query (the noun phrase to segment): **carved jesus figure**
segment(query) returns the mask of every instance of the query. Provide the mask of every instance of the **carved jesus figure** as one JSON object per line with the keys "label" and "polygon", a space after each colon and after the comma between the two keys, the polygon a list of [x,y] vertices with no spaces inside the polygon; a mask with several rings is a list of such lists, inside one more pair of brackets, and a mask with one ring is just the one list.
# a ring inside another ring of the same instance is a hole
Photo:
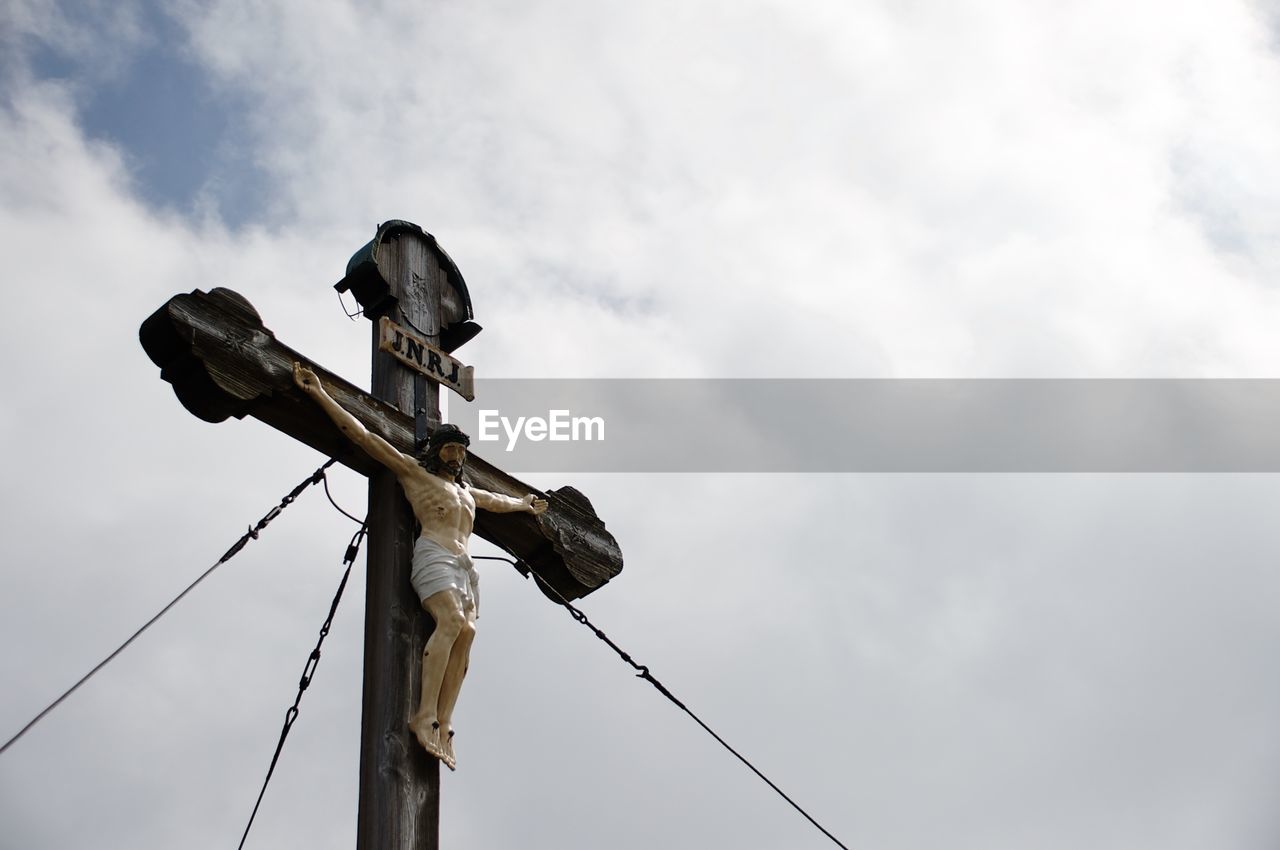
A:
{"label": "carved jesus figure", "polygon": [[495,512],[523,511],[538,515],[547,509],[547,501],[529,494],[523,500],[467,486],[461,479],[469,438],[454,425],[442,425],[435,430],[419,459],[403,453],[369,430],[328,394],[313,371],[294,363],[294,380],[298,387],[312,397],[351,441],[395,474],[420,525],[412,560],[411,583],[436,625],[423,651],[420,706],[408,724],[419,742],[430,754],[455,770],[452,715],[468,665],[478,611],[478,576],[467,550],[477,508]]}

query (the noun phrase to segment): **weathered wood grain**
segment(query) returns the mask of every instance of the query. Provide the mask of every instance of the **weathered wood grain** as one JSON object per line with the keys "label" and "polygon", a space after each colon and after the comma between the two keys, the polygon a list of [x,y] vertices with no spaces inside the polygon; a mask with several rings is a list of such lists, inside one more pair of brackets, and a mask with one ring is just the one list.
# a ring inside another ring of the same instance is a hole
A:
{"label": "weathered wood grain", "polygon": [[[225,288],[174,296],[142,324],[140,334],[142,345],[186,409],[205,421],[220,422],[230,417],[252,416],[367,476],[380,470],[378,464],[348,442],[326,416],[292,384],[292,365],[296,360],[314,369],[334,398],[368,427],[402,451],[413,452],[414,432],[412,419],[278,341],[245,297]],[[568,600],[592,593],[622,571],[621,549],[584,497],[570,487],[545,493],[551,505],[544,515],[478,513],[475,533],[527,563]],[[519,497],[538,491],[472,453],[468,459],[467,480],[484,489]]]}
{"label": "weathered wood grain", "polygon": [[[382,468],[369,478],[370,527],[367,565],[359,803],[356,850],[438,850],[440,762],[424,752],[406,726],[418,707],[423,649],[434,627],[409,583],[411,557],[416,536],[414,518],[393,474]],[[390,317],[402,320],[407,316],[428,335],[438,333],[440,289],[444,279],[422,240],[409,234],[382,246],[377,258],[396,260],[397,274],[389,279]],[[375,322],[371,355],[371,390],[375,399],[421,418],[426,430],[439,426],[439,387],[423,382],[415,396],[415,378],[381,350]]]}
{"label": "weathered wood grain", "polygon": [[452,390],[468,401],[474,400],[474,369],[455,359],[423,338],[383,316],[377,322],[380,350],[391,354],[410,369],[439,384]]}
{"label": "weathered wood grain", "polygon": [[[336,288],[354,285],[365,311],[375,304],[371,393],[364,392],[278,341],[246,298],[227,288],[175,296],[143,322],[139,335],[144,348],[189,412],[211,423],[250,415],[317,449],[369,477],[369,528],[367,552],[363,708],[357,850],[439,850],[439,761],[424,752],[406,726],[417,706],[422,649],[432,628],[407,578],[416,534],[414,518],[393,474],[347,441],[327,415],[293,383],[294,362],[312,367],[334,400],[398,449],[411,454],[440,423],[439,385],[426,380],[420,356],[409,363],[417,372],[399,366],[406,353],[386,347],[378,323],[404,323],[422,335],[417,341],[435,357],[427,365],[456,364],[458,368],[431,375],[471,398],[471,371],[446,354],[480,329],[470,319],[469,297],[457,269],[429,235],[406,222],[390,222],[352,261],[357,266]],[[475,532],[521,559],[563,598],[574,599],[596,590],[622,569],[621,551],[582,493],[567,487],[545,494],[550,508],[542,514],[478,512]],[[471,485],[521,498],[537,491],[472,454],[466,472]],[[455,325],[451,343],[441,332],[446,325]]]}

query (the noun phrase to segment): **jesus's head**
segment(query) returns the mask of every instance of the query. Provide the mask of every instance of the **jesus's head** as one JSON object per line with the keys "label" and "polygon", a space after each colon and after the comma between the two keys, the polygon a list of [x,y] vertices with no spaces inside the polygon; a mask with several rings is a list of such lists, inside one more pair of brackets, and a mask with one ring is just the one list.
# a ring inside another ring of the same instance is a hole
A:
{"label": "jesus's head", "polygon": [[461,483],[463,466],[465,462],[467,448],[470,442],[469,437],[456,426],[451,424],[442,424],[432,432],[426,446],[418,456],[418,462],[424,469],[434,474],[445,474],[456,482]]}

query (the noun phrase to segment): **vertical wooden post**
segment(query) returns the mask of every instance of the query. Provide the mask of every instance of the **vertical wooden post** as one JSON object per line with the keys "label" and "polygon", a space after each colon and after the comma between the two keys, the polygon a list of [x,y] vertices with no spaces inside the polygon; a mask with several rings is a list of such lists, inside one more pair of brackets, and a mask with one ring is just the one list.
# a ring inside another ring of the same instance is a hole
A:
{"label": "vertical wooden post", "polygon": [[[382,470],[370,478],[363,706],[357,850],[438,850],[439,761],[426,755],[406,726],[417,706],[422,650],[432,625],[407,579],[416,530],[414,517],[392,472]],[[393,321],[419,330],[433,341],[439,340],[441,298],[446,276],[435,253],[416,235],[406,233],[381,245],[379,260],[398,305],[389,314]],[[439,387],[434,383],[421,381],[416,401],[414,375],[378,347],[378,323],[373,321],[372,394],[413,417],[420,407],[430,429],[440,424]]]}

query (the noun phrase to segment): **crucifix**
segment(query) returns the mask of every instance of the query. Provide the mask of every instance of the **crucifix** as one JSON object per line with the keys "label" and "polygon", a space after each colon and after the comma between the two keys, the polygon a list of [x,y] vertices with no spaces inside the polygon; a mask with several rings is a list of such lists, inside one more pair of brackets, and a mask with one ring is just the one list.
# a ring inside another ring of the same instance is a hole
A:
{"label": "crucifix", "polygon": [[[373,325],[372,393],[366,393],[279,342],[246,298],[226,288],[174,296],[141,325],[140,342],[184,407],[204,421],[253,416],[370,477],[364,678],[357,850],[434,850],[438,847],[439,763],[453,759],[447,741],[423,714],[422,686],[452,688],[447,674],[421,676],[422,653],[436,620],[449,614],[428,607],[409,581],[416,542],[414,513],[401,487],[417,487],[414,470],[395,468],[426,448],[456,457],[458,442],[441,423],[438,392],[441,384],[468,398],[474,395],[472,372],[451,354],[480,331],[473,318],[469,292],[455,264],[428,233],[405,221],[389,221],[378,227],[375,238],[354,255],[336,289],[352,293]],[[541,493],[472,454],[457,475],[458,493],[469,491],[473,502],[499,511],[475,511],[475,532],[516,557],[557,595],[569,601],[595,591],[622,570],[618,545],[582,494],[570,486]],[[367,443],[352,444],[341,425],[365,432]]]}

